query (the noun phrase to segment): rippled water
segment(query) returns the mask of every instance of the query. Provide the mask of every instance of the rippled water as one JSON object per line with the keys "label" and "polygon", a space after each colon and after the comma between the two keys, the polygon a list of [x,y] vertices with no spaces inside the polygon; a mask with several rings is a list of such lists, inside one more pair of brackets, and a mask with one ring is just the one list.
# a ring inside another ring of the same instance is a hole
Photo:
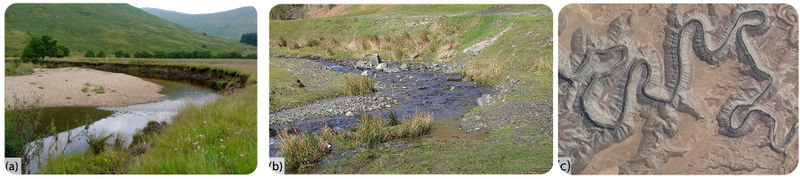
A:
{"label": "rippled water", "polygon": [[[89,137],[98,137],[111,136],[106,142],[111,142],[118,138],[127,146],[132,142],[132,136],[142,129],[151,121],[171,123],[172,118],[188,105],[202,106],[217,100],[220,96],[212,90],[181,83],[163,80],[151,79],[144,79],[165,87],[159,92],[167,96],[164,100],[155,102],[119,107],[99,107],[95,108],[83,107],[70,107],[44,108],[40,123],[45,124],[49,127],[51,121],[61,128],[65,128],[64,132],[59,129],[59,134],[37,140],[26,145],[27,150],[33,150],[36,144],[41,144],[42,149],[38,156],[34,156],[27,168],[33,173],[37,173],[40,165],[44,165],[50,155],[67,155],[86,152],[89,147],[88,142]],[[39,128],[38,132],[47,132]],[[61,126],[71,126],[66,128]]]}
{"label": "rippled water", "polygon": [[[376,74],[375,80],[397,86],[405,86],[407,89],[390,89],[380,92],[386,94],[390,97],[402,100],[401,104],[388,109],[369,112],[374,116],[383,117],[394,111],[400,119],[409,117],[416,113],[428,112],[439,123],[446,121],[459,119],[465,112],[477,105],[476,99],[483,94],[490,92],[490,88],[477,85],[472,82],[462,81],[459,75],[427,72],[413,72],[405,71],[390,73],[369,69]],[[310,131],[317,132],[326,126],[338,131],[355,127],[359,123],[356,116],[349,117],[342,113],[342,115],[329,118],[310,119],[289,124],[269,127],[278,131],[288,127],[301,131]],[[332,71],[351,73],[361,73],[365,71],[348,66],[342,66],[327,60],[312,60],[330,67]],[[277,136],[270,136],[270,157],[280,156]]]}

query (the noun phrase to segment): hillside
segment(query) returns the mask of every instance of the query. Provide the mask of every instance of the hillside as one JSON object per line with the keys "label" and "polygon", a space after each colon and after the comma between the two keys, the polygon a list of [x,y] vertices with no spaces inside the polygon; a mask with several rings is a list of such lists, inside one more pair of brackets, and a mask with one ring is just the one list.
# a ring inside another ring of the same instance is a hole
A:
{"label": "hillside", "polygon": [[243,7],[232,10],[221,12],[206,14],[188,14],[154,8],[142,8],[144,11],[174,23],[200,31],[235,40],[239,40],[242,34],[247,33],[252,33],[257,31],[257,13],[255,8],[249,6],[247,7]]}
{"label": "hillside", "polygon": [[6,56],[16,56],[20,54],[30,36],[35,35],[49,35],[72,50],[71,56],[80,56],[87,50],[111,52],[121,50],[130,52],[139,51],[154,51],[209,50],[214,52],[233,51],[256,53],[256,47],[240,43],[236,40],[231,40],[180,26],[150,14],[142,10],[127,4],[13,4],[7,8],[5,16],[6,27],[5,32]]}

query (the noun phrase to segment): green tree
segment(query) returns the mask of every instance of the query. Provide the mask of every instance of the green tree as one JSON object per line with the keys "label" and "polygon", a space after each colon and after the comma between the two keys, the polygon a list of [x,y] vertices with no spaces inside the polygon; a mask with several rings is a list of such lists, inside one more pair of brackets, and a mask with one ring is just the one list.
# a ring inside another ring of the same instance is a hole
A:
{"label": "green tree", "polygon": [[83,55],[86,57],[90,57],[88,58],[95,57],[95,53],[91,50],[87,50],[85,54]]}
{"label": "green tree", "polygon": [[69,49],[65,46],[61,45],[57,45],[57,52],[55,56],[60,58],[65,57],[70,55],[70,53]]}
{"label": "green tree", "polygon": [[[68,49],[63,46],[59,47],[57,41],[52,39],[50,36],[45,35],[40,37],[31,37],[24,49],[21,58],[22,62],[38,62],[42,59],[46,57],[62,57],[68,55]],[[59,54],[59,50],[62,52]]]}
{"label": "green tree", "polygon": [[240,39],[240,43],[243,43],[255,46],[257,46],[257,33],[245,33],[244,35],[243,33]]}
{"label": "green tree", "polygon": [[107,57],[106,56],[106,55],[103,51],[99,51],[96,55],[96,57],[103,58]]}
{"label": "green tree", "polygon": [[43,46],[41,39],[42,38],[36,37],[31,37],[31,38],[28,42],[28,43],[24,48],[22,53],[21,60],[24,62],[36,62],[40,59],[44,57]]}
{"label": "green tree", "polygon": [[143,52],[135,52],[133,56],[136,58],[153,58],[153,55],[150,53],[145,51]]}
{"label": "green tree", "polygon": [[115,52],[114,51],[114,56],[118,58],[124,58],[125,56],[124,54],[126,53],[120,50],[119,50]]}
{"label": "green tree", "polygon": [[44,52],[44,56],[49,57],[55,57],[57,53],[58,49],[58,45],[56,40],[54,40],[49,36],[46,35],[41,37],[42,44],[45,46],[43,46]]}

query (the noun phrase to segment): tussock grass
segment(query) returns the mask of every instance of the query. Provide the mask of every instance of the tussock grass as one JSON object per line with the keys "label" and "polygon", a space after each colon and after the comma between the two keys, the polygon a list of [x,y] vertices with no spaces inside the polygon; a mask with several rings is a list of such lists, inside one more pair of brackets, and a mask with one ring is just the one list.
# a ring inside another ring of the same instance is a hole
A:
{"label": "tussock grass", "polygon": [[433,127],[432,115],[425,113],[420,113],[414,115],[401,123],[393,125],[391,114],[389,119],[380,119],[366,115],[359,117],[360,123],[358,127],[352,131],[338,133],[327,127],[323,128],[319,134],[315,135],[311,133],[297,134],[291,134],[286,130],[279,132],[278,136],[280,141],[279,148],[287,163],[287,169],[296,169],[315,162],[329,151],[328,144],[340,146],[337,150],[351,149],[359,145],[366,145],[370,147],[384,141],[401,138],[420,136],[429,134]]}
{"label": "tussock grass", "polygon": [[277,135],[281,142],[279,148],[283,156],[286,160],[286,165],[287,169],[294,169],[300,167],[301,165],[308,164],[315,162],[323,155],[327,152],[327,144],[321,139],[322,137],[309,133],[294,135],[289,134],[288,130],[284,130]]}
{"label": "tussock grass", "polygon": [[420,113],[415,114],[409,119],[397,126],[391,127],[389,131],[393,131],[388,135],[394,138],[401,138],[406,137],[419,136],[424,135],[430,133],[433,126],[432,117],[430,114]]}
{"label": "tussock grass", "polygon": [[343,90],[346,95],[359,95],[368,94],[374,91],[373,80],[367,77],[361,75],[355,74],[345,74],[340,77],[341,85],[343,86]]}
{"label": "tussock grass", "polygon": [[385,136],[384,127],[383,123],[379,120],[367,115],[364,115],[359,118],[360,123],[356,131],[356,135],[361,143],[369,145],[374,145],[379,143],[384,140]]}
{"label": "tussock grass", "polygon": [[360,123],[355,133],[360,142],[367,145],[374,145],[384,141],[401,138],[419,136],[429,134],[433,126],[432,115],[425,113],[418,113],[398,124],[397,125],[394,118],[390,114],[390,119],[376,119],[368,115],[361,116],[359,119]]}
{"label": "tussock grass", "polygon": [[494,60],[488,59],[490,60],[473,60],[469,62],[464,70],[465,75],[470,77],[476,82],[483,85],[488,85],[498,83],[504,73],[500,73],[504,66]]}

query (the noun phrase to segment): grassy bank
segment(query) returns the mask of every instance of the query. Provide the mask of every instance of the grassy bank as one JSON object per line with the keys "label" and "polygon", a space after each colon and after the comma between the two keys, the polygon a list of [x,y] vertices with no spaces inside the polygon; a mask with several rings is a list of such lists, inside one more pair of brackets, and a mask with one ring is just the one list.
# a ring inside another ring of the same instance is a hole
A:
{"label": "grassy bank", "polygon": [[294,73],[290,70],[295,67],[305,65],[316,62],[305,61],[305,62],[294,61],[287,65],[272,64],[269,69],[270,87],[270,112],[274,112],[280,110],[304,105],[315,100],[332,97],[369,94],[374,91],[374,80],[364,76],[356,74],[350,74],[335,72],[328,70],[319,71],[316,73],[326,74],[326,77],[308,76],[300,76],[305,74]]}
{"label": "grassy bank", "polygon": [[309,133],[293,135],[295,134],[289,134],[287,130],[282,131],[279,136],[281,142],[280,149],[282,156],[286,158],[287,168],[289,171],[311,166],[316,162],[324,155],[331,150],[330,146],[336,146],[336,150],[341,151],[352,150],[357,147],[366,147],[371,148],[382,142],[396,139],[426,135],[430,132],[433,127],[432,117],[428,114],[416,114],[401,123],[393,114],[389,119],[380,119],[369,116],[361,116],[359,126],[354,130],[337,133],[329,128],[325,128],[317,135]]}
{"label": "grassy bank", "polygon": [[257,160],[256,144],[253,140],[256,136],[256,105],[257,90],[256,86],[250,86],[241,91],[224,97],[213,103],[200,108],[194,107],[188,107],[179,113],[172,122],[163,132],[146,137],[138,144],[145,146],[122,149],[108,150],[95,154],[90,152],[69,156],[54,157],[49,160],[47,166],[42,169],[42,173],[58,174],[73,173],[91,174],[102,173],[145,173],[149,174],[166,173],[232,173],[239,174],[250,173],[255,169]]}
{"label": "grassy bank", "polygon": [[35,65],[29,63],[13,62],[5,62],[5,75],[8,76],[14,76],[25,75],[34,73],[34,69]]}

